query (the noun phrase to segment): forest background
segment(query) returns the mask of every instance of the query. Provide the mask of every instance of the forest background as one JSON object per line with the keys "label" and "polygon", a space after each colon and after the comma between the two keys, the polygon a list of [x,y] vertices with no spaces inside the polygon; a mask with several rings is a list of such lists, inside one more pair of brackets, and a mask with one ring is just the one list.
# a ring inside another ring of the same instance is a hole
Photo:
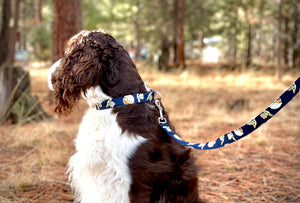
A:
{"label": "forest background", "polygon": [[[210,141],[242,125],[268,106],[300,75],[300,49],[299,24],[300,3],[296,0],[159,0],[155,1],[143,0],[0,0],[0,166],[0,202],[73,202],[73,195],[65,173],[69,158],[75,151],[73,142],[80,122],[87,105],[82,101],[75,112],[69,117],[59,117],[53,113],[54,105],[47,86],[47,73],[51,64],[62,56],[66,40],[83,29],[90,30],[104,29],[113,36],[127,49],[143,78],[150,87],[161,92],[164,104],[177,131],[186,139],[193,142]],[[209,202],[300,202],[300,101],[298,95],[279,115],[245,139],[219,150],[209,151],[194,151],[199,167],[199,188],[200,196]]]}
{"label": "forest background", "polygon": [[[158,56],[163,62],[167,57],[167,62],[174,62],[176,66],[184,60],[194,58],[201,59],[201,49],[208,46],[214,46],[221,52],[219,61],[232,65],[233,69],[243,66],[248,67],[252,65],[265,66],[273,66],[278,68],[277,73],[279,78],[281,66],[299,68],[299,2],[295,0],[232,0],[220,1],[210,0],[206,1],[198,0],[163,0],[157,1],[135,0],[120,1],[114,0],[91,0],[87,1],[75,0],[58,1],[46,0],[0,0],[1,5],[8,1],[4,8],[9,5],[10,9],[1,9],[3,17],[6,13],[9,24],[1,22],[2,28],[1,43],[8,41],[17,46],[10,46],[9,50],[28,50],[37,59],[46,60],[50,58],[54,61],[61,56],[61,52],[55,49],[63,49],[64,43],[58,43],[61,39],[65,40],[82,29],[95,30],[101,28],[109,32],[140,60],[142,54],[150,61],[158,61]],[[176,50],[185,47],[182,53],[178,54]],[[160,68],[165,69],[166,62]],[[11,59],[14,54],[10,51]]]}

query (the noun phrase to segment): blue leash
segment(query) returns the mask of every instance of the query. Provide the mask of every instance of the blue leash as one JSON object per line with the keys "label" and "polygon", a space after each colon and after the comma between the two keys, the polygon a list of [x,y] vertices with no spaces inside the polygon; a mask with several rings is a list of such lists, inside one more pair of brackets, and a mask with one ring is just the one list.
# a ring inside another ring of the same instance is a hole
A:
{"label": "blue leash", "polygon": [[[152,91],[145,93],[135,94],[131,95],[127,95],[123,97],[106,100],[100,103],[96,104],[96,109],[100,110],[133,104],[137,103],[152,102],[154,101],[156,105],[159,110],[160,115],[158,121],[161,126],[165,131],[170,136],[176,141],[185,146],[200,150],[204,150],[215,149],[223,147],[228,144],[230,144],[248,135],[258,128],[266,122],[282,109],[289,101],[294,98],[299,91],[300,85],[300,76],[285,92],[268,107],[261,113],[241,127],[234,130],[221,136],[217,140],[203,143],[195,143],[187,142],[181,139],[177,134],[172,131],[163,115],[163,109],[160,103],[160,93]],[[154,93],[158,93],[158,97],[155,98],[156,94]]]}

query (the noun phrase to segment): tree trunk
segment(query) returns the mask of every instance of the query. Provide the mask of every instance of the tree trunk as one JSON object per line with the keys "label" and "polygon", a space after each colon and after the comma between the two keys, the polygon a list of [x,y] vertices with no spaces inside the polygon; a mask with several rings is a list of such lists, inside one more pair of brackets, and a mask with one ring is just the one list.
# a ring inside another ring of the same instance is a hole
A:
{"label": "tree trunk", "polygon": [[259,38],[257,40],[257,45],[258,55],[259,63],[262,64],[262,62],[264,59],[264,50],[262,50],[262,46],[261,46],[263,42],[263,26],[264,28],[263,23],[264,14],[265,4],[265,0],[261,0],[259,6],[259,17],[258,28],[258,32]]}
{"label": "tree trunk", "polygon": [[52,62],[56,61],[63,56],[66,41],[75,34],[79,32],[82,28],[81,9],[81,0],[54,0],[54,6],[53,29],[53,35]]}
{"label": "tree trunk", "polygon": [[178,60],[178,43],[177,45],[178,37],[177,29],[178,19],[178,0],[174,0],[174,4],[173,17],[173,24],[174,28],[173,39],[173,46],[174,56],[173,61],[175,65],[176,65],[176,64]]}
{"label": "tree trunk", "polygon": [[0,125],[9,120],[13,123],[25,123],[33,121],[38,121],[43,120],[51,118],[42,108],[38,99],[35,95],[31,95],[30,84],[30,80],[29,73],[18,67],[3,66],[3,67],[0,71]]}
{"label": "tree trunk", "polygon": [[18,24],[19,20],[20,0],[15,0],[15,4],[14,17],[14,25],[11,31],[10,45],[9,52],[9,60],[10,64],[13,64],[14,62],[15,50],[17,34],[18,28]]}
{"label": "tree trunk", "polygon": [[293,68],[298,68],[300,71],[300,47],[299,30],[298,24],[299,22],[299,18],[298,3],[297,5],[298,0],[293,0],[293,20],[294,26],[292,34],[292,43],[294,46],[293,45],[292,58],[292,64]]}
{"label": "tree trunk", "polygon": [[[20,27],[20,34],[19,49],[23,49],[26,50],[27,48],[27,33],[25,28],[21,26]],[[25,2],[27,2],[23,0],[22,4],[21,5],[20,19],[24,19],[28,18],[26,12],[27,14],[27,10],[26,8],[27,6]]]}
{"label": "tree trunk", "polygon": [[38,17],[39,23],[43,22],[42,10],[43,0],[38,0]]}
{"label": "tree trunk", "polygon": [[167,35],[163,35],[165,36],[162,36],[161,43],[161,55],[159,56],[158,67],[159,70],[166,71],[168,68],[169,59],[170,55],[169,46],[168,36]]}
{"label": "tree trunk", "polygon": [[288,13],[285,13],[284,18],[284,40],[283,57],[285,66],[288,66],[289,64],[288,56],[289,44],[289,17]]}
{"label": "tree trunk", "polygon": [[170,33],[169,26],[167,22],[169,22],[170,18],[169,14],[171,13],[166,12],[166,8],[169,8],[169,4],[167,0],[162,0],[158,2],[161,9],[162,7],[161,13],[162,21],[166,23],[165,24],[159,31],[160,49],[160,54],[158,60],[158,69],[162,71],[167,71],[169,67],[170,51],[170,43],[168,37]]}
{"label": "tree trunk", "polygon": [[248,31],[247,36],[248,40],[247,47],[247,52],[246,63],[246,67],[249,67],[251,65],[252,61],[252,26],[251,22],[248,21]]}
{"label": "tree trunk", "polygon": [[282,5],[281,0],[279,0],[278,3],[278,21],[277,38],[277,62],[275,74],[275,78],[278,80],[281,80],[281,64],[282,50],[281,43],[282,45],[281,39],[282,31],[281,27],[282,15]]}
{"label": "tree trunk", "polygon": [[142,57],[141,56],[141,50],[142,46],[141,39],[141,27],[137,19],[134,19],[134,23],[136,35],[136,42],[135,55],[135,59],[138,61],[140,61]]}
{"label": "tree trunk", "polygon": [[136,41],[135,52],[135,59],[138,61],[140,61],[142,57],[141,56],[141,51],[142,47],[141,36],[142,32],[140,20],[140,4],[141,4],[140,0],[137,0],[136,2],[137,12],[136,12],[134,17],[133,18],[133,22],[135,30],[135,32],[136,38],[135,36]]}
{"label": "tree trunk", "polygon": [[174,62],[175,66],[180,67],[184,69],[185,67],[184,45],[184,28],[183,30],[184,22],[184,0],[175,0],[174,7]]}
{"label": "tree trunk", "polygon": [[10,35],[9,30],[9,23],[11,15],[11,0],[3,0],[2,9],[2,21],[0,37],[1,41],[0,39],[0,66],[6,63],[9,63],[9,57],[8,53],[9,47],[9,41]]}
{"label": "tree trunk", "polygon": [[232,38],[232,44],[233,52],[232,50],[233,69],[235,70],[237,67],[237,49],[238,41],[237,43],[238,27],[238,15],[236,11],[234,15],[235,16],[234,21],[234,28],[233,28],[234,30]]}
{"label": "tree trunk", "polygon": [[202,30],[201,29],[198,33],[199,47],[198,46],[199,52],[199,61],[202,62],[202,58],[203,54],[202,53],[204,45],[204,34]]}

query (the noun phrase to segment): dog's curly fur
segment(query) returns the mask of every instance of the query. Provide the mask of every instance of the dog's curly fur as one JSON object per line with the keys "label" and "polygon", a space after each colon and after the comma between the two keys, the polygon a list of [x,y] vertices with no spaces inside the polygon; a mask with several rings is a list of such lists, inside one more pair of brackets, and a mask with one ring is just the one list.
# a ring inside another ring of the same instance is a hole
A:
{"label": "dog's curly fur", "polygon": [[[159,113],[154,103],[133,104],[109,110],[95,111],[95,102],[100,102],[104,99],[122,96],[137,93],[144,93],[148,90],[141,78],[134,64],[126,51],[113,37],[102,30],[97,31],[83,31],[71,38],[68,43],[64,56],[56,70],[52,75],[51,84],[54,90],[56,104],[55,113],[66,115],[70,114],[78,102],[82,93],[90,106],[82,122],[76,141],[77,153],[72,157],[70,162],[71,180],[80,200],[84,202],[159,202],[199,202],[197,187],[198,183],[197,172],[193,157],[191,155],[190,151],[170,138],[159,125],[157,121]],[[163,113],[170,123],[166,112]],[[170,124],[171,129],[175,131],[174,127]],[[90,181],[85,181],[84,177]],[[93,187],[88,189],[85,187]]]}
{"label": "dog's curly fur", "polygon": [[71,38],[68,42],[68,48],[66,49],[64,57],[60,65],[61,68],[56,71],[52,76],[52,82],[55,89],[55,96],[57,103],[55,110],[56,113],[67,115],[72,111],[73,107],[78,101],[81,95],[81,91],[85,92],[89,88],[98,85],[100,79],[102,75],[102,67],[104,68],[109,66],[109,61],[113,58],[114,54],[117,50],[122,48],[110,35],[106,34],[98,35],[97,32],[92,32],[84,31],[79,34]]}

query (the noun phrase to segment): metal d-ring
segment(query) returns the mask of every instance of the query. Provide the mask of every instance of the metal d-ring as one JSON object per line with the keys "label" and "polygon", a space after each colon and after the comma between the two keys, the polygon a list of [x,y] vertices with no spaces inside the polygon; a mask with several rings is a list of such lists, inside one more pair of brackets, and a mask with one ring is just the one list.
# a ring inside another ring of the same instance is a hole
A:
{"label": "metal d-ring", "polygon": [[164,118],[163,113],[163,109],[160,102],[160,99],[155,99],[155,104],[157,107],[159,111],[160,116],[158,118],[158,122],[161,123],[165,123],[166,122],[166,118]]}

